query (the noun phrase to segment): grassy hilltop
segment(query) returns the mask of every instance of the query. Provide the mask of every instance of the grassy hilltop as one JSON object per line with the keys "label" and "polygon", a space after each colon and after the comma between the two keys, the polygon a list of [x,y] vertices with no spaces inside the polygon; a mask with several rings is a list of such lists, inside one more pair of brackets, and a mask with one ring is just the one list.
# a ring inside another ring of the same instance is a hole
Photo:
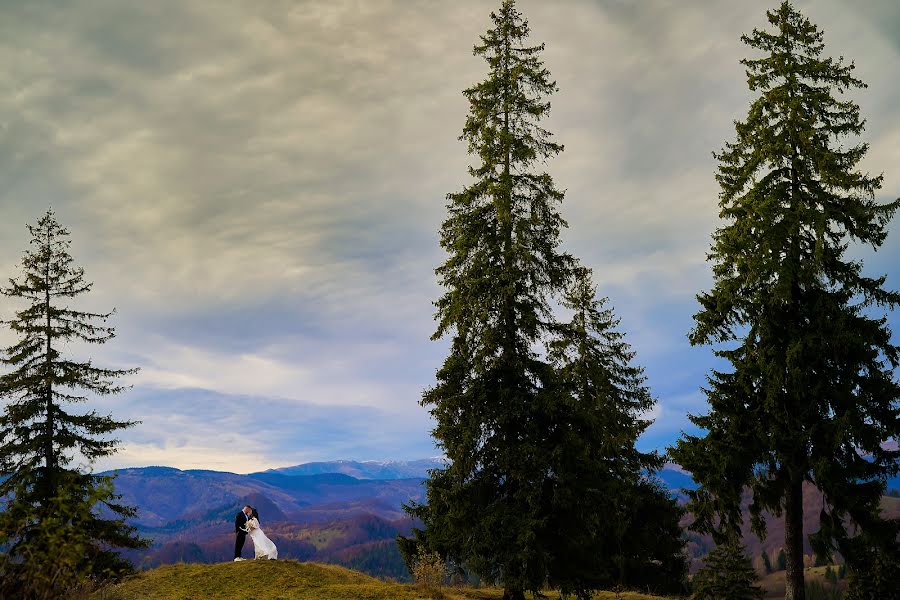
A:
{"label": "grassy hilltop", "polygon": [[[292,561],[249,561],[208,565],[194,564],[168,565],[140,573],[115,586],[100,591],[91,596],[95,600],[203,600],[207,599],[226,600],[423,600],[428,599],[453,600],[493,600],[502,598],[502,590],[496,588],[470,589],[457,589],[446,587],[437,593],[424,592],[413,585],[386,582],[338,566]],[[631,593],[621,595],[623,600],[661,600],[657,597]],[[616,595],[612,593],[600,593],[597,600],[612,600]],[[556,594],[548,594],[549,599],[557,598]]]}

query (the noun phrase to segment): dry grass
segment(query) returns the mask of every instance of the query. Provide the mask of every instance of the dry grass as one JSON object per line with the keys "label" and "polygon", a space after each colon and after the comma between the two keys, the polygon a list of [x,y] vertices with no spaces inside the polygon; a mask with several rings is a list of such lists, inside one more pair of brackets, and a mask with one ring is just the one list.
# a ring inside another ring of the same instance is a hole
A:
{"label": "dry grass", "polygon": [[[760,585],[766,590],[766,594],[765,598],[774,600],[784,598],[785,592],[785,571],[779,571],[768,575],[761,579]],[[806,582],[817,581],[830,587],[825,578],[826,566],[819,567],[809,567],[804,570],[805,578]],[[838,587],[841,591],[845,592],[847,588],[847,579],[839,581]],[[833,566],[832,569],[837,569],[837,566]]]}
{"label": "dry grass", "polygon": [[[210,565],[189,564],[169,565],[141,573],[115,586],[98,591],[92,596],[92,600],[204,600],[208,599],[227,600],[500,600],[503,591],[496,588],[483,588],[479,589],[443,587],[432,591],[425,591],[413,585],[385,582],[354,571],[331,565],[289,561],[248,561]],[[625,592],[619,597],[623,600],[661,600],[661,598]],[[612,600],[617,596],[609,591],[596,595],[597,600]],[[557,599],[559,595],[548,593],[548,598]]]}

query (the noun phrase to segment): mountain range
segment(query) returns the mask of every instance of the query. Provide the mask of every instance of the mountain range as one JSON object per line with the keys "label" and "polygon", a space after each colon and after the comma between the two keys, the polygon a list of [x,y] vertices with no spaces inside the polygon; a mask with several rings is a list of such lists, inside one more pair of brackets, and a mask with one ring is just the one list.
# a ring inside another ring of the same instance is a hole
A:
{"label": "mountain range", "polygon": [[361,462],[349,460],[342,460],[323,462],[312,462],[284,468],[272,469],[266,472],[273,472],[291,476],[339,473],[363,480],[373,480],[377,479],[388,480],[416,478],[422,479],[427,478],[429,469],[442,468],[447,462],[441,456],[432,458],[410,461],[367,461]]}
{"label": "mountain range", "polygon": [[[407,580],[408,574],[395,545],[396,535],[409,533],[415,524],[401,508],[404,503],[424,501],[424,482],[429,470],[445,465],[442,457],[411,461],[360,462],[346,460],[311,463],[247,474],[202,470],[183,470],[167,467],[130,468],[107,472],[116,475],[115,487],[125,503],[139,509],[132,522],[152,544],[149,549],[127,553],[141,569],[177,562],[211,563],[231,560],[234,516],[245,503],[257,507],[264,530],[278,546],[280,557],[335,563],[378,576]],[[767,519],[770,534],[764,542],[747,531],[744,539],[752,555],[776,553],[783,535],[783,521],[769,515]],[[663,485],[683,501],[685,490],[697,487],[689,474],[676,465],[668,465],[656,475]],[[807,533],[815,532],[822,496],[811,487],[804,490]],[[694,560],[703,557],[713,544],[709,538],[688,533],[688,552]],[[900,517],[900,498],[884,498],[884,509],[889,516]],[[253,555],[249,542],[244,556]]]}

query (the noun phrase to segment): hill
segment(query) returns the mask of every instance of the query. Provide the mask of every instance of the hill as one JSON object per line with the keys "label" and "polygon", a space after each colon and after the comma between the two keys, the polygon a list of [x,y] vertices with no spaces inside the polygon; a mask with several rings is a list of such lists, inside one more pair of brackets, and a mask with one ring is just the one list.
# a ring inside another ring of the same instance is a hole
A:
{"label": "hill", "polygon": [[126,503],[139,509],[137,517],[131,521],[142,535],[153,541],[151,549],[123,552],[139,568],[145,569],[178,562],[213,563],[230,560],[233,546],[233,517],[242,505],[250,504],[259,510],[261,522],[285,558],[333,563],[360,569],[370,574],[385,577],[404,578],[409,575],[394,542],[397,534],[409,534],[412,523],[401,510],[401,503],[421,499],[424,491],[421,479],[361,480],[339,473],[319,473],[308,475],[286,475],[275,470],[245,475],[205,470],[182,470],[164,467],[122,469],[116,472],[115,487]]}
{"label": "hill", "polygon": [[[409,575],[394,542],[397,534],[408,534],[414,524],[401,509],[401,503],[424,499],[423,479],[408,479],[405,475],[434,465],[434,458],[420,461],[383,463],[344,461],[313,463],[244,475],[206,470],[182,470],[165,467],[121,469],[114,484],[126,503],[140,509],[133,523],[142,535],[153,540],[152,548],[124,553],[138,568],[147,569],[176,562],[213,563],[229,561],[232,553],[234,513],[246,502],[259,509],[262,525],[279,548],[282,558],[337,564],[377,576],[405,580]],[[783,542],[783,520],[766,515],[769,537],[761,541],[746,528],[744,541],[756,561],[764,551],[772,559]],[[689,475],[676,465],[667,465],[658,475],[661,482],[683,501],[683,490],[697,487]],[[810,486],[804,486],[805,530],[809,534],[817,530],[822,497]],[[694,571],[701,566],[703,556],[712,548],[712,539],[688,531],[688,550]],[[900,498],[884,498],[884,516],[900,518]],[[347,472],[361,476],[392,475],[400,479],[360,479]]]}
{"label": "hill", "polygon": [[[765,599],[770,600],[783,599],[785,594],[785,571],[779,571],[762,577],[760,584],[766,591]],[[804,570],[805,580],[808,585],[814,581],[822,585],[826,591],[837,591],[841,593],[846,593],[849,582],[845,579],[840,580],[836,585],[829,583],[825,576],[826,567],[809,567]]]}
{"label": "hill", "polygon": [[[443,588],[443,594],[437,595],[426,594],[413,585],[381,581],[360,573],[336,566],[292,561],[245,561],[238,563],[226,563],[214,565],[169,565],[140,573],[115,586],[100,590],[91,597],[95,600],[206,600],[245,600],[249,598],[276,600],[415,600],[435,597],[447,600],[490,600],[502,598],[502,590],[495,588]],[[624,600],[661,600],[657,597],[640,594],[627,593],[620,596]],[[612,600],[616,596],[611,593],[597,594],[597,600]],[[559,598],[554,594],[547,594],[549,599]]]}
{"label": "hill", "polygon": [[121,494],[125,503],[140,508],[134,524],[149,528],[179,528],[178,523],[232,518],[244,503],[266,499],[278,508],[278,519],[270,513],[260,513],[264,522],[286,519],[294,521],[324,521],[364,514],[373,514],[389,520],[404,517],[399,505],[412,499],[422,499],[424,491],[421,479],[362,480],[338,473],[323,473],[293,476],[271,471],[246,475],[206,470],[182,470],[166,467],[120,469],[109,473],[116,476],[114,483],[116,492]]}

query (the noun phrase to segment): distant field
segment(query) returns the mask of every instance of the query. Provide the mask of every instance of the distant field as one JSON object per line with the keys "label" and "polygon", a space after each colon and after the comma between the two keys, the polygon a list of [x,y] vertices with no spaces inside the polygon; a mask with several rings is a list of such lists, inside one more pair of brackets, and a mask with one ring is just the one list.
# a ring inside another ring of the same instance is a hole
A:
{"label": "distant field", "polygon": [[[762,579],[761,584],[766,591],[766,599],[780,599],[784,598],[785,590],[785,571],[780,571],[768,575]],[[804,570],[806,582],[817,581],[830,587],[825,578],[825,572],[827,567],[809,567]],[[847,580],[845,579],[838,582],[838,589],[845,593],[847,587]],[[831,567],[835,569],[838,567]]]}
{"label": "distant field", "polygon": [[[413,585],[385,582],[354,571],[331,565],[290,561],[249,561],[211,565],[189,564],[169,565],[141,573],[116,586],[99,591],[92,596],[93,600],[297,600],[421,600],[433,598],[447,600],[496,600],[502,598],[502,590],[496,588],[466,589],[443,588],[441,593],[433,595],[423,593]],[[658,597],[629,593],[619,596],[624,600],[663,600]],[[596,596],[597,600],[614,600],[614,593],[601,593]],[[552,600],[560,597],[548,592],[547,597]]]}

